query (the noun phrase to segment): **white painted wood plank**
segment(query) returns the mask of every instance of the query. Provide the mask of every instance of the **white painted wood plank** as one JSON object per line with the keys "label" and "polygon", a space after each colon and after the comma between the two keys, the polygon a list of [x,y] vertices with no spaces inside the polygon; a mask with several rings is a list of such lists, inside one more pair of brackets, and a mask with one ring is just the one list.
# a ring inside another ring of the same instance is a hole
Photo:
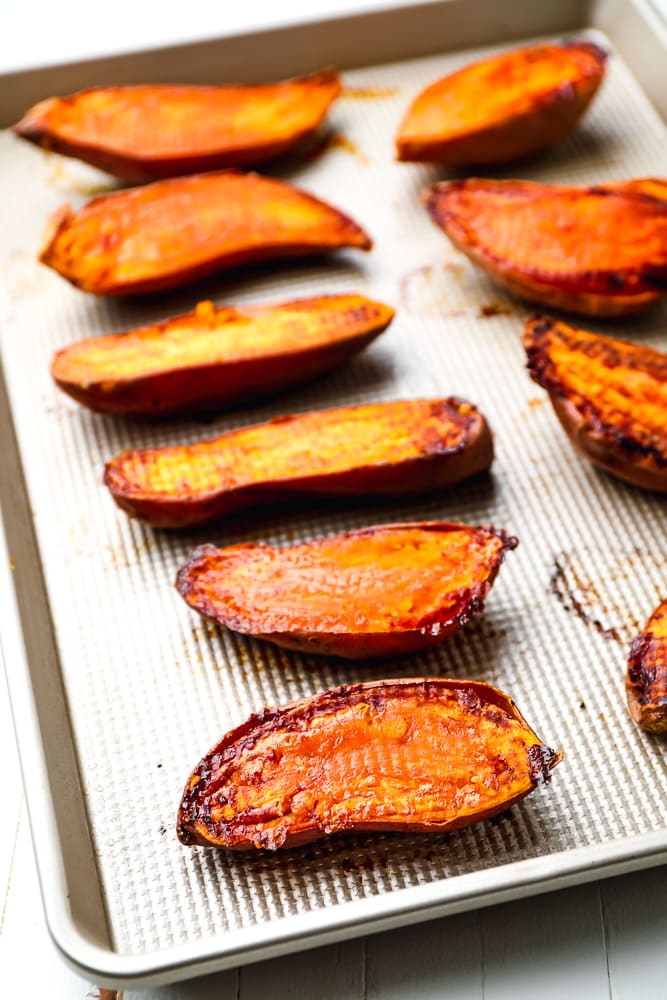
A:
{"label": "white painted wood plank", "polygon": [[405,1000],[415,998],[422,1000],[482,1000],[483,992],[479,914],[470,913],[408,927],[368,938],[366,945],[366,1000]]}
{"label": "white painted wood plank", "polygon": [[83,1000],[91,994],[92,986],[67,968],[51,942],[45,926],[30,835],[25,810],[22,809],[13,867],[0,934],[0,995],[7,998],[42,997],[52,1000]]}
{"label": "white painted wood plank", "polygon": [[567,998],[593,1000],[610,1000],[604,935],[598,885],[594,883],[583,886],[518,901],[480,911],[483,952],[484,1000],[563,1000]]}
{"label": "white painted wood plank", "polygon": [[661,867],[605,881],[600,887],[607,942],[608,961],[612,1000],[636,1000],[641,996],[650,997],[654,1000],[667,1000],[667,867]]}
{"label": "white painted wood plank", "polygon": [[[9,888],[4,908],[0,913],[0,996],[9,998],[40,997],[57,1000],[116,1000],[114,992],[102,990],[69,970],[52,943],[45,924],[27,818],[23,807],[21,813]],[[237,1000],[237,969],[157,990],[119,991],[117,1000],[223,1000]]]}
{"label": "white painted wood plank", "polygon": [[[173,985],[147,990],[136,991],[132,990],[118,991],[118,996],[114,1000],[238,1000],[238,969],[224,972]],[[99,1000],[113,1000],[103,995]],[[265,1000],[271,995],[266,994]]]}
{"label": "white painted wood plank", "polygon": [[271,960],[239,969],[239,1000],[316,1000],[363,1000],[363,943],[359,941],[349,941]]}

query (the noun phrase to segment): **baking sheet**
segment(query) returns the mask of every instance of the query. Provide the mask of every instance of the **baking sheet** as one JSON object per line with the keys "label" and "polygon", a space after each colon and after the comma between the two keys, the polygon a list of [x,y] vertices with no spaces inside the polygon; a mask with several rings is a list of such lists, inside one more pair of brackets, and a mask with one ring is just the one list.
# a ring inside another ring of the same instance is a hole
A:
{"label": "baking sheet", "polygon": [[[266,940],[280,926],[283,948],[300,946],[288,928],[327,927],[326,908],[365,902],[365,917],[391,913],[395,890],[432,886],[431,901],[483,902],[477,873],[488,872],[490,891],[501,868],[516,862],[571,856],[593,847],[600,861],[652,835],[667,844],[665,743],[640,733],[627,717],[623,687],[628,642],[666,591],[667,543],[663,501],[614,480],[575,456],[542,391],[527,378],[520,339],[525,308],[499,291],[447,242],[420,207],[419,192],[447,173],[437,168],[392,163],[394,128],[411,98],[430,81],[482,54],[478,49],[345,72],[346,92],[331,111],[330,128],[304,160],[289,159],[276,173],[351,213],[376,239],[370,256],[343,253],[327,261],[266,266],[217,278],[192,289],[139,302],[98,301],[75,290],[33,259],[48,213],[66,199],[77,205],[110,184],[107,176],[1,136],[0,147],[9,193],[0,243],[4,281],[0,319],[3,364],[47,592],[112,951],[143,959],[143,968],[166,969],[180,948],[195,946],[219,964],[251,960],[257,953],[237,941]],[[431,837],[382,835],[343,837],[276,855],[237,855],[185,849],[175,839],[175,812],[190,768],[219,737],[253,711],[349,681],[421,674],[477,678],[508,690],[539,735],[566,754],[550,785],[496,819],[459,832]],[[219,630],[190,613],[172,587],[177,568],[196,544],[260,540],[283,544],[373,523],[424,517],[494,524],[519,536],[521,546],[507,557],[483,614],[446,645],[422,655],[362,666],[294,654]],[[270,508],[192,533],[165,533],[131,522],[116,508],[100,483],[104,462],[121,449],[187,442],[282,413],[366,401],[443,394],[461,395],[479,404],[495,433],[497,456],[490,477],[427,500]],[[84,336],[131,327],[189,309],[202,297],[229,303],[261,302],[353,289],[396,305],[398,317],[377,342],[343,368],[278,400],[211,420],[147,423],[91,415],[57,392],[47,372],[52,351]],[[664,124],[621,57],[611,57],[604,86],[581,127],[559,147],[511,173],[543,181],[585,183],[664,173],[667,142]],[[665,306],[636,321],[613,324],[612,333],[667,349]],[[531,880],[508,878],[518,893],[539,884],[540,868]]]}

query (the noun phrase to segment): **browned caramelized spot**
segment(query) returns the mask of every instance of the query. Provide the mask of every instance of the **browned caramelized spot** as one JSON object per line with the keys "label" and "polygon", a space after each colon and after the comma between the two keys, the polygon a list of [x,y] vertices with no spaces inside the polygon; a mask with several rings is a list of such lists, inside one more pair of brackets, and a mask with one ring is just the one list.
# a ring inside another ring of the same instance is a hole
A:
{"label": "browned caramelized spot", "polygon": [[507,696],[487,685],[434,679],[408,679],[400,681],[380,681],[335,689],[280,709],[266,710],[227,735],[201,763],[188,782],[179,813],[179,835],[185,843],[204,843],[227,847],[262,847],[272,849],[339,831],[358,829],[434,830],[462,826],[498,812],[529,792],[539,780],[545,780],[560,756],[544,747]]}
{"label": "browned caramelized spot", "polygon": [[429,213],[460,247],[498,267],[546,285],[583,292],[626,296],[654,291],[667,287],[667,202],[644,193],[638,187],[642,182],[585,188],[545,185],[527,181],[469,180],[436,184],[426,192],[425,201]]}
{"label": "browned caramelized spot", "polygon": [[392,97],[399,93],[399,88],[395,87],[363,87],[346,87],[342,90],[341,97],[355,99],[378,99]]}
{"label": "browned caramelized spot", "polygon": [[510,314],[513,310],[511,305],[509,303],[493,302],[481,306],[479,310],[479,318],[491,318],[500,315]]}
{"label": "browned caramelized spot", "polygon": [[480,608],[506,549],[515,546],[516,540],[494,530],[440,522],[373,527],[284,548],[261,545],[237,545],[221,550],[208,545],[196,550],[178,575],[178,589],[187,602],[201,613],[239,631],[255,634],[294,633],[304,635],[321,633],[375,635],[417,630],[433,636],[462,624]]}
{"label": "browned caramelized spot", "polygon": [[549,392],[569,400],[583,417],[587,426],[632,453],[651,456],[660,467],[667,466],[667,356],[649,347],[614,339],[572,327],[565,323],[547,318],[536,318],[528,321],[524,340],[528,357],[528,367],[533,378]]}

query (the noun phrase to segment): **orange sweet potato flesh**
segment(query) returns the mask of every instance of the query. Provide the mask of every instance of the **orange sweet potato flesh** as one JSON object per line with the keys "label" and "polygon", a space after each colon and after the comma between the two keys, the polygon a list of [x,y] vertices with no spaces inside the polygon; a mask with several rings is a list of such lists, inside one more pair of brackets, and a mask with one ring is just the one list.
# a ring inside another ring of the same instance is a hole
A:
{"label": "orange sweet potato flesh", "polygon": [[201,302],[194,312],[128,332],[85,339],[57,352],[50,371],[58,386],[76,400],[96,412],[147,416],[226,408],[275,393],[307,381],[364,348],[388,326],[394,315],[392,308],[357,294],[326,296],[261,306],[217,307],[210,302]]}
{"label": "orange sweet potato flesh", "polygon": [[265,544],[238,544],[220,550],[209,544],[196,549],[177,575],[177,589],[188,605],[204,616],[234,630],[295,650],[359,659],[405,654],[436,645],[457,631],[481,610],[507,550],[516,546],[518,540],[494,529],[441,522],[419,522],[374,526],[281,549]]}
{"label": "orange sweet potato flesh", "polygon": [[572,130],[587,108],[604,76],[606,54],[593,43],[581,41],[537,46],[513,50],[474,63],[430,85],[414,101],[402,123],[396,140],[397,158],[404,161],[438,162],[453,166],[504,163],[535,153],[560,140]]}
{"label": "orange sweet potato flesh", "polygon": [[626,678],[626,692],[629,711],[634,721],[646,731],[656,734],[667,734],[667,601],[663,601],[656,609],[649,620],[644,630],[633,642],[630,653]]}
{"label": "orange sweet potato flesh", "polygon": [[368,236],[354,221],[329,205],[300,190],[276,179],[230,170],[160,181],[98,197],[74,214],[67,204],[57,211],[51,220],[38,258],[82,290],[99,295],[126,295],[151,293],[187,284],[217,271],[267,259],[312,255],[348,246],[368,251],[372,244]]}
{"label": "orange sweet potato flesh", "polygon": [[547,317],[534,317],[526,323],[524,340],[531,377],[547,390],[560,422],[573,441],[587,457],[622,479],[649,490],[667,492],[667,356],[652,348],[596,334]]}
{"label": "orange sweet potato flesh", "polygon": [[182,528],[200,524],[248,507],[302,494],[327,495],[405,495],[437,490],[489,468],[494,455],[491,434],[483,416],[472,404],[452,398],[396,401],[330,409],[278,417],[266,423],[235,430],[212,439],[184,446],[124,451],[106,465],[104,480],[117,504],[129,514],[157,527]]}
{"label": "orange sweet potato flesh", "polygon": [[344,686],[277,708],[263,710],[227,734],[198,764],[187,783],[178,813],[177,832],[182,843],[235,849],[292,847],[336,833],[360,831],[439,832],[464,827],[509,807],[548,779],[561,756],[541,742],[506,694],[485,683],[433,678],[405,678]]}
{"label": "orange sweet potato flesh", "polygon": [[325,71],[305,77],[267,85],[203,86],[147,85],[92,88],[64,97],[49,98],[32,107],[14,127],[15,134],[47,149],[85,161],[128,182],[140,182],[229,167],[250,167],[282,154],[318,127],[342,86],[334,71]]}
{"label": "orange sweet potato flesh", "polygon": [[526,181],[469,179],[436,184],[424,193],[424,203],[434,222],[443,229],[454,245],[509,291],[527,300],[592,316],[618,316],[636,313],[656,301],[667,289],[667,182],[655,178],[592,187],[553,186]]}

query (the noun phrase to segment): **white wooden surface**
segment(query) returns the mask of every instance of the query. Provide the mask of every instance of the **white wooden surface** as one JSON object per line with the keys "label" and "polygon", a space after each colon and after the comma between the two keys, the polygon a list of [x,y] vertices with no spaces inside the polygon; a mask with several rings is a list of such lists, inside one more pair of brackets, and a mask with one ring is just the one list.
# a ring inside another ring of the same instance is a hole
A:
{"label": "white wooden surface", "polygon": [[[124,992],[123,1000],[434,1000],[629,1000],[667,1000],[667,868],[660,868],[294,955],[162,989]],[[102,32],[99,9],[75,0],[46,5],[38,0],[0,0],[0,68],[10,68],[165,42],[289,20],[315,8],[305,0],[285,0],[279,5],[263,0],[248,0],[242,5],[195,0],[185,5],[160,5],[158,18],[155,5],[115,0],[113,18],[107,18]],[[4,679],[0,681],[0,786],[2,790],[2,821],[0,825],[0,997],[52,1000],[111,1000],[112,995],[70,972],[54,949],[44,924]],[[382,0],[321,0],[316,4],[321,13],[382,6]],[[667,0],[656,1],[667,17]]]}

